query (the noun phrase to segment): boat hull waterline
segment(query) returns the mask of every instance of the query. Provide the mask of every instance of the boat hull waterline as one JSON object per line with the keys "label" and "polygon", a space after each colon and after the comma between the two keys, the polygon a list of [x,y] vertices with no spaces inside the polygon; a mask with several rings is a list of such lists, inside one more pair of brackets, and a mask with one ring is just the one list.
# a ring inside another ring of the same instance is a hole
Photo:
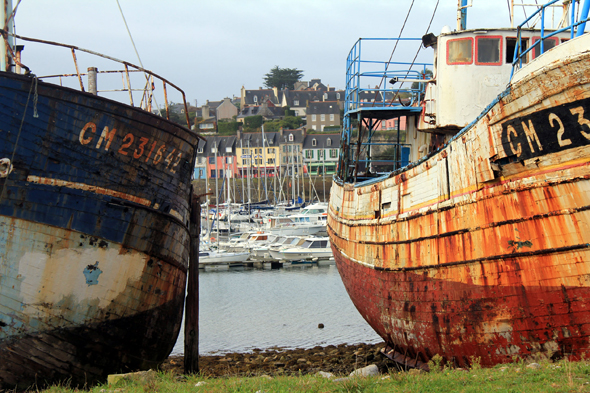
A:
{"label": "boat hull waterline", "polygon": [[482,365],[498,364],[540,353],[550,356],[569,356],[573,359],[590,356],[590,112],[590,53],[587,48],[574,55],[568,55],[568,45],[590,48],[590,38],[587,34],[555,48],[516,73],[511,85],[481,116],[434,155],[408,169],[363,185],[334,182],[331,193],[328,227],[335,259],[346,289],[361,314],[389,345],[388,352],[418,367],[427,368],[426,362],[437,354],[455,365],[468,366],[479,359]]}
{"label": "boat hull waterline", "polygon": [[[155,367],[166,358],[174,346],[181,325],[190,241],[188,230],[190,180],[197,136],[187,129],[141,110],[93,95],[40,82],[35,86],[34,78],[8,73],[0,73],[0,92],[2,135],[0,158],[11,160],[12,168],[2,174],[0,208],[0,388],[25,387],[66,380],[75,386],[104,380],[108,374]],[[36,103],[30,98],[39,95]]]}

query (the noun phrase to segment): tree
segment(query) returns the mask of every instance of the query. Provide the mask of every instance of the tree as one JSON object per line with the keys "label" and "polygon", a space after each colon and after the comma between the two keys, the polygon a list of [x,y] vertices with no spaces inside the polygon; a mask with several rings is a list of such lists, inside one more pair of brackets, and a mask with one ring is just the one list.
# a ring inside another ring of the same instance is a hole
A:
{"label": "tree", "polygon": [[[421,77],[427,79],[431,79],[433,75],[433,73],[431,69],[426,68],[424,73],[422,73]],[[410,88],[415,90],[419,88],[419,82],[413,82]]]}
{"label": "tree", "polygon": [[293,68],[280,68],[279,66],[275,66],[264,77],[265,85],[267,88],[271,88],[276,87],[281,89],[286,88],[290,89],[294,89],[294,84],[301,79],[303,75],[303,71]]}
{"label": "tree", "polygon": [[300,127],[303,123],[303,119],[301,117],[295,116],[285,116],[281,122],[281,126],[285,129],[296,129]]}

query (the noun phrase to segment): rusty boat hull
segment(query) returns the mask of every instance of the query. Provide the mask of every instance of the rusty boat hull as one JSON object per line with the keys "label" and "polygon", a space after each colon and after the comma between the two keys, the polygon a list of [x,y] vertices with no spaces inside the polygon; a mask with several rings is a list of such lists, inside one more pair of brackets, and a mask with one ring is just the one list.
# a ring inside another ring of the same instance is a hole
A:
{"label": "rusty boat hull", "polygon": [[190,240],[188,229],[190,186],[197,135],[186,128],[139,109],[90,94],[38,81],[32,77],[0,71],[0,128],[0,156],[2,163],[0,206],[0,388],[23,388],[64,380],[76,387],[104,380],[108,374],[155,367],[167,357],[175,344],[181,326]]}
{"label": "rusty boat hull", "polygon": [[590,37],[586,34],[553,49],[517,72],[507,89],[475,120],[435,153],[404,169],[366,182],[346,183],[336,178],[331,190],[328,224],[336,264],[349,295],[363,317],[388,344],[387,353],[393,358],[414,367],[427,368],[427,363],[436,353],[457,366],[469,366],[475,361],[488,366],[538,354],[578,358],[590,356],[590,81]]}

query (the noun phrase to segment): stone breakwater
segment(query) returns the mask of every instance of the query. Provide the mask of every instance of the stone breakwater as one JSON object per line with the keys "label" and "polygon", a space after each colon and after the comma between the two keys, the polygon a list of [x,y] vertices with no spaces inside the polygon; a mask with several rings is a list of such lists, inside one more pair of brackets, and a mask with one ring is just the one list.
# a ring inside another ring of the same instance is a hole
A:
{"label": "stone breakwater", "polygon": [[[347,376],[353,371],[372,364],[376,364],[382,374],[397,365],[379,353],[386,344],[369,344],[317,346],[310,349],[301,349],[285,350],[280,348],[263,350],[255,350],[251,353],[232,353],[219,356],[199,356],[199,369],[202,374],[209,377],[243,377],[267,375],[271,376],[282,375],[297,375],[314,374],[320,372],[332,373],[337,376]],[[171,356],[161,366],[162,370],[182,374],[184,369],[183,356]]]}

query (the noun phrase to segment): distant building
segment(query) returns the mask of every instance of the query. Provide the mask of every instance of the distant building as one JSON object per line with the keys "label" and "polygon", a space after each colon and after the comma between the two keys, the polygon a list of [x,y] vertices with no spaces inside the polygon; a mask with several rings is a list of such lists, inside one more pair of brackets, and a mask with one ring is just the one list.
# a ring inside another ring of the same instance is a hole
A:
{"label": "distant building", "polygon": [[216,117],[218,121],[224,119],[230,120],[237,116],[239,112],[238,108],[232,103],[231,99],[226,97],[216,109]]}
{"label": "distant building", "polygon": [[261,132],[253,133],[242,133],[238,131],[238,135],[236,143],[237,169],[239,176],[244,177],[272,177],[277,175],[280,169],[279,162],[280,153],[278,142],[279,133],[273,132],[265,133],[263,141]]}
{"label": "distant building", "polygon": [[303,146],[303,161],[307,167],[309,172],[311,175],[334,174],[337,168],[337,164],[339,155],[340,140],[341,138],[340,134],[311,134],[306,136]]}
{"label": "distant building", "polygon": [[258,115],[262,116],[263,121],[278,120],[284,118],[285,108],[277,107],[269,101],[264,101],[261,105],[257,106],[247,106],[241,110],[237,117],[237,121],[243,123],[245,118]]}
{"label": "distant building", "polygon": [[313,102],[309,102],[307,108],[307,119],[306,129],[309,130],[324,131],[325,127],[341,126],[340,111],[340,107],[337,101],[315,101]]}

